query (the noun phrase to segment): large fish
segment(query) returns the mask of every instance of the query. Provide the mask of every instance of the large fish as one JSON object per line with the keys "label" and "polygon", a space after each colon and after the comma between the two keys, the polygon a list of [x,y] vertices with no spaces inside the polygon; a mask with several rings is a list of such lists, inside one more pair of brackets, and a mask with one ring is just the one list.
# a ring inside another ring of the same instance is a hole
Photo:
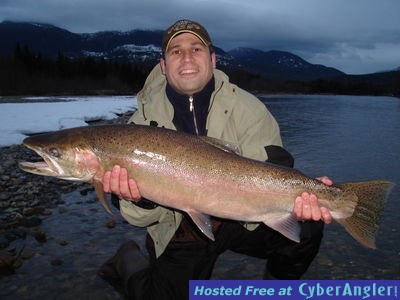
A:
{"label": "large fish", "polygon": [[328,208],[334,219],[338,222],[357,240],[368,247],[375,248],[375,234],[378,228],[378,218],[384,202],[394,184],[387,181],[371,181],[346,183],[328,186],[295,170],[245,158],[238,155],[223,143],[211,138],[194,136],[172,130],[136,125],[106,125],[75,128],[29,137],[24,140],[24,145],[38,153],[45,160],[41,162],[21,162],[19,165],[22,170],[36,174],[92,183],[95,187],[97,195],[107,211],[111,212],[103,192],[102,183],[103,174],[117,164],[127,169],[130,177],[134,179],[142,196],[160,205],[187,212],[204,234],[213,240],[213,234],[209,216],[252,222],[262,222],[294,241],[299,241],[300,225],[292,213],[295,198],[306,190],[317,195],[320,205]]}

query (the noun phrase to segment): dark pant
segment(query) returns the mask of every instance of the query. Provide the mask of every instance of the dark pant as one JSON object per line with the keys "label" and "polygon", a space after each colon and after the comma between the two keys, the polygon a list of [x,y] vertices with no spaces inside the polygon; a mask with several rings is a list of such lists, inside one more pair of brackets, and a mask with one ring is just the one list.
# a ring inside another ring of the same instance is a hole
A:
{"label": "dark pant", "polygon": [[323,222],[302,222],[301,242],[297,243],[287,239],[279,233],[262,224],[255,231],[249,231],[236,221],[223,221],[218,230],[214,242],[204,239],[188,241],[172,241],[160,257],[155,258],[154,246],[149,236],[146,245],[150,255],[150,261],[147,267],[135,273],[130,277],[126,288],[130,299],[187,299],[189,291],[189,279],[209,279],[218,256],[228,249],[238,253],[267,259],[266,272],[278,279],[298,279],[305,273],[318,251],[322,237],[323,229]]}

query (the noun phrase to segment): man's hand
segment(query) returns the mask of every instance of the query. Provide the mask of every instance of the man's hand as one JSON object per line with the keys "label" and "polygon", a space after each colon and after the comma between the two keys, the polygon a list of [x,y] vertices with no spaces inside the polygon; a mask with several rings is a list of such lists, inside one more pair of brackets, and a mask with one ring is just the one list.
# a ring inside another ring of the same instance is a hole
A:
{"label": "man's hand", "polygon": [[[321,220],[326,224],[331,223],[333,219],[328,209],[324,207],[320,207],[318,204],[318,200],[316,196],[307,192],[303,192],[300,196],[296,198],[293,210],[294,215],[300,220],[312,220],[316,221]],[[325,184],[329,186],[333,184],[332,180],[325,176],[317,179],[321,181]]]}
{"label": "man's hand", "polygon": [[103,188],[104,192],[111,192],[119,197],[129,201],[138,202],[141,198],[141,196],[135,181],[132,179],[128,178],[128,173],[126,169],[119,166],[115,165],[112,170],[113,171],[108,171],[104,173],[103,180]]}

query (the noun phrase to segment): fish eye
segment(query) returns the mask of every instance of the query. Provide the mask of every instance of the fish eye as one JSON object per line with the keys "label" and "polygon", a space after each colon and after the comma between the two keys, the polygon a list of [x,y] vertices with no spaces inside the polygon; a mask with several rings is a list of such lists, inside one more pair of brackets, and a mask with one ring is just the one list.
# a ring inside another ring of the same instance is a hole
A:
{"label": "fish eye", "polygon": [[49,151],[50,154],[55,157],[59,157],[60,155],[60,153],[58,149],[56,148],[50,148]]}

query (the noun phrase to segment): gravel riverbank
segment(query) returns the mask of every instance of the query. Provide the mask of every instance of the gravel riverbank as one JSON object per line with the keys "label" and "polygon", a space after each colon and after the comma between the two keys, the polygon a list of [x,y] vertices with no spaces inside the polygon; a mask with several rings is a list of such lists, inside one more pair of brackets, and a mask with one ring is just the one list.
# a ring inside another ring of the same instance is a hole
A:
{"label": "gravel riverbank", "polygon": [[[60,180],[56,178],[40,176],[24,172],[18,168],[18,161],[37,161],[42,159],[37,154],[21,145],[13,145],[8,147],[0,147],[0,257],[0,278],[11,273],[22,264],[22,259],[28,257],[27,250],[9,249],[14,240],[27,239],[27,236],[32,236],[40,242],[45,240],[46,233],[42,232],[38,229],[42,223],[43,219],[52,214],[52,209],[64,204],[61,195],[78,190],[82,195],[86,195],[93,190],[91,186],[85,183]],[[132,112],[128,112],[113,120],[108,121],[98,120],[90,124],[119,124],[126,123]]]}

